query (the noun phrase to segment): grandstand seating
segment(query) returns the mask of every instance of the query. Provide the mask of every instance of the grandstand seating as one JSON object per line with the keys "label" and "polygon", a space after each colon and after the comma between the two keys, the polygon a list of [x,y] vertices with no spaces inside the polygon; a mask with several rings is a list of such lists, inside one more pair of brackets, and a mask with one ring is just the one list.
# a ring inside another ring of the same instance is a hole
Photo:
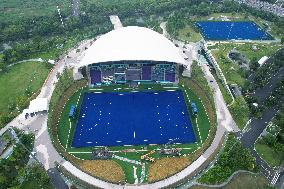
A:
{"label": "grandstand seating", "polygon": [[165,63],[155,64],[137,63],[133,63],[129,64],[125,63],[123,64],[99,64],[91,67],[90,72],[91,84],[104,83],[124,83],[127,81],[150,81],[165,82],[163,81],[170,82],[176,82],[176,69],[175,64]]}
{"label": "grandstand seating", "polygon": [[135,80],[141,80],[141,70],[139,69],[127,69],[126,72],[126,80],[132,81]]}
{"label": "grandstand seating", "polygon": [[142,69],[142,80],[151,80],[151,66],[143,66]]}
{"label": "grandstand seating", "polygon": [[165,77],[165,81],[174,82],[175,82],[175,73],[167,72],[166,71]]}

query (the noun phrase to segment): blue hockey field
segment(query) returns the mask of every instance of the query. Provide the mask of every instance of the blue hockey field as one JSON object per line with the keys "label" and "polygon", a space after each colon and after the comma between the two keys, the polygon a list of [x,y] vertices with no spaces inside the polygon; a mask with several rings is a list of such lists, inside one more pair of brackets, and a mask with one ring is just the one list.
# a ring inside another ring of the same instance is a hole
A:
{"label": "blue hockey field", "polygon": [[228,21],[200,21],[196,23],[197,26],[200,30],[204,38],[204,39],[209,40],[273,40],[273,37],[262,29],[255,23],[251,21],[240,21],[236,22]]}
{"label": "blue hockey field", "polygon": [[183,93],[180,89],[175,91],[161,91],[157,92],[153,91],[125,92],[102,92],[98,93],[89,92],[85,93],[82,100],[80,112],[71,146],[76,147],[113,146],[134,145],[165,144],[173,140],[173,143],[179,143],[183,144],[196,142],[195,134],[191,122],[190,117]]}

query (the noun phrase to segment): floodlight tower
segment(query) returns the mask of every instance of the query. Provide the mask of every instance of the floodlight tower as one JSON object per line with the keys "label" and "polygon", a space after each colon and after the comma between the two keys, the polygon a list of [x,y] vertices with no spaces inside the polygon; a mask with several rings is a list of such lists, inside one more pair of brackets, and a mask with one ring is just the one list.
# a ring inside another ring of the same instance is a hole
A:
{"label": "floodlight tower", "polygon": [[64,27],[63,19],[62,18],[59,6],[57,6],[57,9],[59,17],[61,21],[62,26]]}

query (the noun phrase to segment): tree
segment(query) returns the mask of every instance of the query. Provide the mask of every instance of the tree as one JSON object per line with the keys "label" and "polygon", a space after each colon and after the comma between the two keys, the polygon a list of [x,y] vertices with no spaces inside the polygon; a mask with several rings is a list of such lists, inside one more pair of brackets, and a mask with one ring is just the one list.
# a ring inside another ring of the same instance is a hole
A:
{"label": "tree", "polygon": [[252,59],[252,60],[250,64],[250,71],[256,71],[259,67],[260,66],[257,60],[256,59]]}
{"label": "tree", "polygon": [[34,164],[28,165],[20,171],[18,176],[16,180],[17,180],[17,185],[21,187],[21,188],[32,189],[42,188],[46,189],[50,189],[54,188],[52,186],[49,178],[43,167],[37,163],[32,163]]}

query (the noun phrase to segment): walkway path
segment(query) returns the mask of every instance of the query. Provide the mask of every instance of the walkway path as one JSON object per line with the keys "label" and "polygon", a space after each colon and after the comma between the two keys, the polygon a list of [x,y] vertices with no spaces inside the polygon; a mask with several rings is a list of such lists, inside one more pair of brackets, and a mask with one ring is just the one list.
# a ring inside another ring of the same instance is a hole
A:
{"label": "walkway path", "polygon": [[40,58],[37,59],[28,59],[19,61],[8,65],[7,67],[9,67],[13,66],[17,64],[28,62],[44,62],[46,61]]}
{"label": "walkway path", "polygon": [[142,163],[138,161],[135,160],[131,160],[127,158],[118,156],[117,155],[113,155],[113,158],[115,158],[119,160],[133,164],[140,165],[142,165]]}

